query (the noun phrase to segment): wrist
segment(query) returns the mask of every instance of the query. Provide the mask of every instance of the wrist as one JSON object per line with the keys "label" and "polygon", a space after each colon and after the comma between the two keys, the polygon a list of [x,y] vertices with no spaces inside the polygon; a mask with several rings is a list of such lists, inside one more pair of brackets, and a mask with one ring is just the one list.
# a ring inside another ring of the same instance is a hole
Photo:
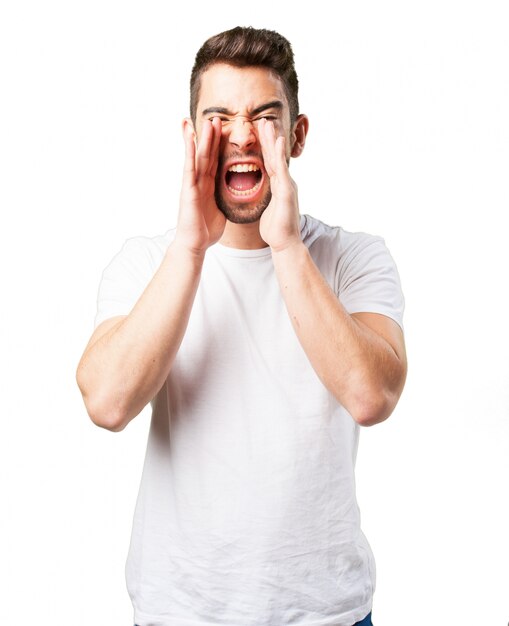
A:
{"label": "wrist", "polygon": [[280,245],[276,246],[271,246],[272,254],[273,257],[280,258],[292,256],[301,254],[305,251],[307,251],[307,248],[301,238],[298,236]]}
{"label": "wrist", "polygon": [[206,253],[206,248],[195,247],[182,239],[177,234],[167,250],[171,250],[180,257],[184,257],[190,261],[202,264]]}

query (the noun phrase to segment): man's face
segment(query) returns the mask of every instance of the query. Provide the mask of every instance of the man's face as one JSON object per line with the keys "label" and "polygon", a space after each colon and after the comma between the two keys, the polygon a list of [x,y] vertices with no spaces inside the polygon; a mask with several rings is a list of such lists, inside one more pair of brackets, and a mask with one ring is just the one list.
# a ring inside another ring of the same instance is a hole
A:
{"label": "man's face", "polygon": [[274,122],[276,136],[284,135],[286,139],[286,157],[289,162],[294,138],[291,134],[289,107],[281,81],[264,67],[251,67],[240,68],[217,62],[202,74],[196,117],[196,134],[200,137],[204,120],[219,117],[222,121],[222,133],[215,190],[216,203],[229,221],[236,223],[249,223],[258,221],[271,199],[270,182],[264,167],[261,147],[258,135],[258,121],[264,117]]}

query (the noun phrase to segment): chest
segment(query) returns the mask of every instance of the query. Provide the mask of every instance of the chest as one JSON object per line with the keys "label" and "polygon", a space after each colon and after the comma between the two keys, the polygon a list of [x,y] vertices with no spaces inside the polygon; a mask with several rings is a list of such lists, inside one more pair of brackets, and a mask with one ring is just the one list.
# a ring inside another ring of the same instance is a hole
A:
{"label": "chest", "polygon": [[270,256],[262,259],[213,260],[204,266],[200,284],[184,339],[179,350],[173,371],[181,391],[187,389],[194,397],[202,395],[204,402],[217,397],[219,402],[227,401],[230,406],[238,402],[243,408],[260,405],[260,401],[265,401],[278,413],[291,407],[292,413],[317,414],[329,401],[328,393],[313,369],[291,323]]}

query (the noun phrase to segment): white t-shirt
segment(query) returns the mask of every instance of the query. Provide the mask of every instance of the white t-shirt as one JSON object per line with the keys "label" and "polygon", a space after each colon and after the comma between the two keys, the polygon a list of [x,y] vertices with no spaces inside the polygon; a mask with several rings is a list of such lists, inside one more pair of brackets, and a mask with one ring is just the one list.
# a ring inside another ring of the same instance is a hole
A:
{"label": "white t-shirt", "polygon": [[[354,469],[360,427],[320,382],[295,334],[274,271],[270,249],[240,250],[217,244],[208,249],[187,330],[168,379],[152,402],[153,412],[126,569],[127,586],[134,606],[134,621],[140,626],[350,626],[370,612],[375,582],[375,565],[371,549],[361,530],[355,491]],[[362,233],[350,233],[303,214],[301,221],[302,238],[321,272],[348,312],[376,312],[390,317],[401,325],[404,305],[397,268],[382,239]],[[130,238],[104,272],[99,292],[96,325],[111,316],[128,314],[157,269],[176,230],[157,238]]]}

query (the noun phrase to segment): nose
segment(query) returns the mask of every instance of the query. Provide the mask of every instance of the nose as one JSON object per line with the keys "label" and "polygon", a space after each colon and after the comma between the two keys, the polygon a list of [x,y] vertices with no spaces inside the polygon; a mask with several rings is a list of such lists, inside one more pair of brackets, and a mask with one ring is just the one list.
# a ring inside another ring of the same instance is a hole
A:
{"label": "nose", "polygon": [[230,143],[234,145],[241,150],[249,147],[256,143],[257,139],[253,123],[250,121],[243,118],[237,118],[229,124],[230,128],[228,129],[229,133],[228,139]]}

